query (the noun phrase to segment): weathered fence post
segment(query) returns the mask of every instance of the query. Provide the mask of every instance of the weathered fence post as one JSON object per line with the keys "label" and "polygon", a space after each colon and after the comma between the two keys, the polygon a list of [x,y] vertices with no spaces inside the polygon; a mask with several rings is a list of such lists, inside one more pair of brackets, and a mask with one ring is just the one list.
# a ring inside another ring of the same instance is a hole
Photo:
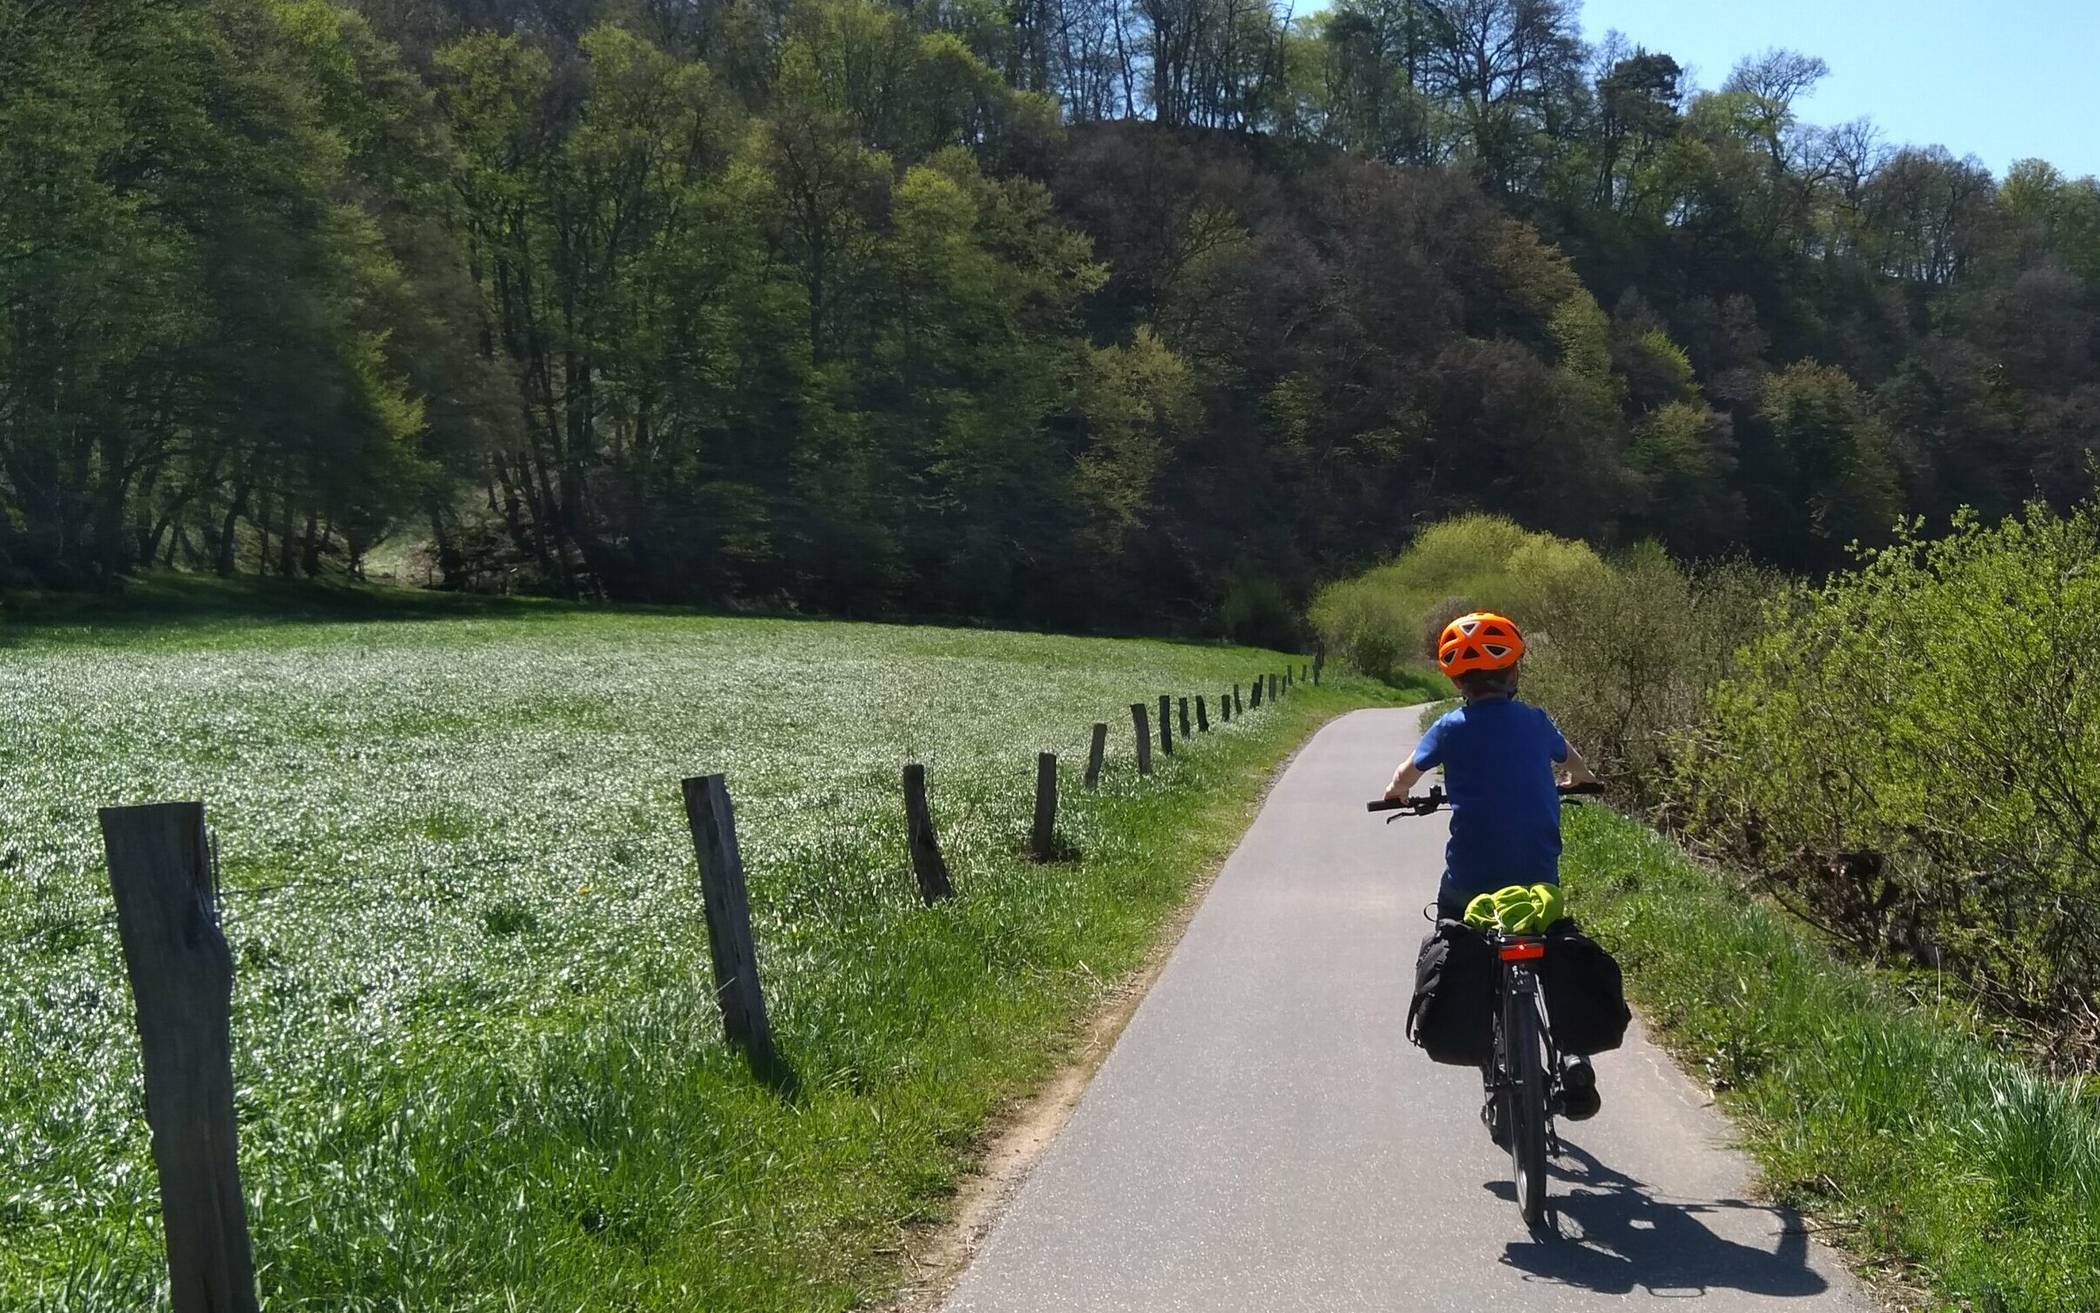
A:
{"label": "weathered fence post", "polygon": [[1057,804],[1057,755],[1053,752],[1040,752],[1038,758],[1034,816],[1031,836],[1031,853],[1036,861],[1045,862],[1053,860],[1055,853],[1054,833]]}
{"label": "weathered fence post", "polygon": [[1189,699],[1185,696],[1178,698],[1178,716],[1180,732],[1183,739],[1187,740],[1191,733],[1190,704]]}
{"label": "weathered fence post", "polygon": [[1232,693],[1221,694],[1220,705],[1223,722],[1228,723],[1232,720],[1234,712],[1234,703]]}
{"label": "weathered fence post", "polygon": [[1251,684],[1250,704],[1252,708],[1259,709],[1262,705],[1264,686],[1264,680],[1258,676]]}
{"label": "weathered fence post", "polygon": [[1311,668],[1312,680],[1317,687],[1321,682],[1325,657],[1324,644],[1316,648]]}
{"label": "weathered fence post", "polygon": [[1232,689],[1232,703],[1234,716],[1244,714],[1244,704],[1241,697],[1241,686],[1236,682]]}
{"label": "weathered fence post", "polygon": [[1174,751],[1173,732],[1170,717],[1170,695],[1161,695],[1158,700],[1159,714],[1159,735],[1160,745],[1163,753],[1171,756]]}
{"label": "weathered fence post", "polygon": [[1143,776],[1151,774],[1151,740],[1147,717],[1147,708],[1142,702],[1131,705],[1139,775]]}
{"label": "weathered fence post", "polygon": [[903,782],[907,819],[909,851],[923,900],[928,905],[951,896],[953,891],[948,870],[940,850],[927,798],[925,770],[923,764],[914,762],[903,767]]}
{"label": "weathered fence post", "polygon": [[218,921],[215,882],[201,802],[103,808],[100,817],[123,954],[134,999],[142,1052],[146,1112],[158,1177],[174,1313],[251,1313],[258,1308],[251,1248],[239,1175],[230,1045],[232,958]]}
{"label": "weathered fence post", "polygon": [[1196,716],[1197,732],[1208,733],[1210,728],[1205,695],[1197,695],[1195,702]]}
{"label": "weathered fence post", "polygon": [[1097,789],[1102,768],[1108,727],[1105,722],[1096,722],[1093,726],[1088,761],[1084,778],[1085,787],[1091,791]]}
{"label": "weathered fence post", "polygon": [[1271,701],[1275,701],[1279,696],[1279,683],[1278,676],[1272,672],[1267,676],[1268,684],[1268,696]]}
{"label": "weathered fence post", "polygon": [[747,888],[736,836],[732,803],[723,774],[684,778],[682,792],[699,867],[716,993],[728,1042],[743,1050],[754,1072],[765,1080],[779,1070],[762,992],[750,922]]}

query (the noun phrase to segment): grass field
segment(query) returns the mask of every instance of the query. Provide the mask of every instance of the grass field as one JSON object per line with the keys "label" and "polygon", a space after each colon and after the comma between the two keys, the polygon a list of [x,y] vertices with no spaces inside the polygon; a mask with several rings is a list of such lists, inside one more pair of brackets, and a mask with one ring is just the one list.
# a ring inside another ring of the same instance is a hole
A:
{"label": "grass field", "polygon": [[[235,1041],[242,1161],[268,1309],[812,1310],[845,1308],[893,1286],[904,1236],[934,1218],[988,1116],[1055,1063],[1076,1019],[1143,951],[1196,875],[1230,848],[1266,775],[1311,726],[1344,707],[1398,696],[1358,681],[1302,691],[1188,745],[1141,786],[1131,761],[1128,703],[1162,693],[1215,694],[1282,659],[1240,649],[916,628],[519,608],[463,615],[432,606],[384,621],[51,617],[0,644],[0,1308],[132,1311],[158,1306],[162,1258],[132,1025],[93,813],[100,804],[201,797],[222,844],[225,927],[236,958]],[[724,770],[735,797],[774,1029],[799,1086],[787,1097],[754,1083],[723,1045],[707,982],[705,925],[676,785],[681,775]],[[898,768],[922,759],[960,897],[931,910],[918,906],[903,844]],[[1021,859],[1037,749],[1067,760],[1061,831],[1080,859],[1041,867]],[[1076,779],[1090,723],[1112,725],[1104,791],[1087,797]]]}
{"label": "grass field", "polygon": [[[1996,1046],[1976,1018],[1949,1013],[1927,979],[1904,982],[1839,961],[1806,927],[1695,868],[1673,844],[1632,821],[1587,807],[1570,819],[1563,871],[1573,909],[1625,966],[1629,986],[1663,1039],[1720,1095],[1764,1169],[1775,1197],[1816,1217],[1828,1239],[1873,1263],[1900,1262],[1902,1279],[1929,1287],[1932,1307],[1969,1313],[2063,1313],[2100,1308],[2100,1088],[2047,1078]],[[1600,1060],[1600,1076],[1609,1100],[1610,1057]]]}

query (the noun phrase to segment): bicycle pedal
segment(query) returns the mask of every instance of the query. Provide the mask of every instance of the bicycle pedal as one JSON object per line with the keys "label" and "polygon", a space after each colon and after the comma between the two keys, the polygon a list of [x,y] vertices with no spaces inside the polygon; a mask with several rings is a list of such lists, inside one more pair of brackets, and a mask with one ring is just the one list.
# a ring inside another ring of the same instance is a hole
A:
{"label": "bicycle pedal", "polygon": [[1498,1103],[1491,1099],[1481,1107],[1480,1119],[1488,1131],[1492,1142],[1499,1148],[1506,1149],[1510,1146],[1508,1132],[1497,1112]]}

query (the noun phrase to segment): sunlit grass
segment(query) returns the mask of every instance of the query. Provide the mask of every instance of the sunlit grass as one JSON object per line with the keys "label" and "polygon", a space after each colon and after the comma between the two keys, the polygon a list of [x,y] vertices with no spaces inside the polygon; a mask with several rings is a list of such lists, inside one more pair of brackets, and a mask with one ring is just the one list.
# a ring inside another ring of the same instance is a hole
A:
{"label": "sunlit grass", "polygon": [[[1230,846],[1266,773],[1312,724],[1347,705],[1396,696],[1362,683],[1299,692],[1184,745],[1141,785],[1133,768],[1127,704],[1163,693],[1217,695],[1283,659],[1240,649],[895,627],[526,609],[385,623],[73,624],[16,635],[0,656],[0,1307],[130,1310],[160,1306],[157,1198],[141,1113],[137,1054],[93,815],[97,805],[202,797],[223,847],[243,1165],[267,1304],[273,1309],[837,1309],[893,1284],[901,1235],[933,1217],[990,1111],[1048,1068],[1087,1003],[1138,959],[1193,877]],[[677,781],[723,770],[734,794],[773,1026],[800,1088],[786,1099],[752,1082],[722,1043],[706,980],[706,934]],[[904,847],[898,768],[923,760],[959,898],[921,909]],[[1063,837],[1082,860],[1038,867],[1022,859],[1038,749],[1065,755]],[[1093,720],[1112,726],[1102,793],[1078,787]]]}
{"label": "sunlit grass", "polygon": [[1747,1143],[1760,1160],[1778,1197],[1837,1225],[1828,1235],[1868,1258],[1899,1259],[1951,1309],[1993,1313],[2043,1313],[2100,1308],[2100,1088],[2049,1078],[1994,1050],[1970,1025],[1923,1010],[1865,971],[1836,960],[1805,928],[1695,869],[1670,842],[1629,821],[1586,808],[1570,822],[1564,872],[1573,909],[1624,964],[1630,986],[1665,1038],[1740,1116]]}

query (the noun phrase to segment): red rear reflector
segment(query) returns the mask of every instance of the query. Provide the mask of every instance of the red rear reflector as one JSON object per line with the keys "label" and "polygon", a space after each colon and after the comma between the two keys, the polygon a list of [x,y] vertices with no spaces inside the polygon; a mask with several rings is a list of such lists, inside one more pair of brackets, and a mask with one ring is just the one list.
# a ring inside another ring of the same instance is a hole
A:
{"label": "red rear reflector", "polygon": [[1545,946],[1543,942],[1532,941],[1507,944],[1500,947],[1499,956],[1502,961],[1516,961],[1542,958],[1545,954]]}

